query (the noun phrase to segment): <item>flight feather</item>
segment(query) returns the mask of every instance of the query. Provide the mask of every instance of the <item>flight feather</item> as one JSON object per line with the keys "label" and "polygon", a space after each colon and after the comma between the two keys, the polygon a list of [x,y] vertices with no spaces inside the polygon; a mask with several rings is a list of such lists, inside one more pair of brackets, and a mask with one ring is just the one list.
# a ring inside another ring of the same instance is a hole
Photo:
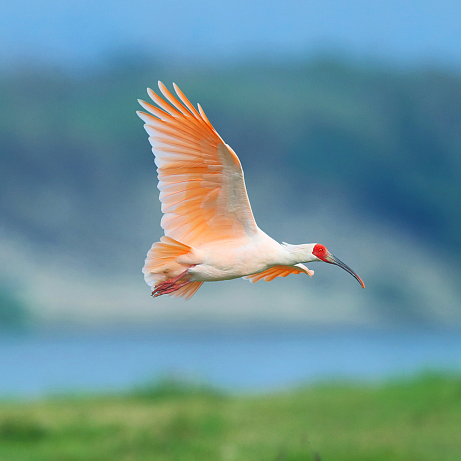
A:
{"label": "flight feather", "polygon": [[166,236],[191,246],[199,247],[208,243],[230,240],[240,238],[244,240],[256,234],[257,228],[246,191],[243,173],[238,156],[222,139],[211,124],[200,106],[198,112],[175,84],[174,87],[179,99],[174,96],[160,81],[159,87],[165,99],[148,89],[149,96],[158,107],[143,101],[138,101],[148,113],[138,112],[145,125],[155,158],[159,182],[160,198],[164,215],[161,223]]}

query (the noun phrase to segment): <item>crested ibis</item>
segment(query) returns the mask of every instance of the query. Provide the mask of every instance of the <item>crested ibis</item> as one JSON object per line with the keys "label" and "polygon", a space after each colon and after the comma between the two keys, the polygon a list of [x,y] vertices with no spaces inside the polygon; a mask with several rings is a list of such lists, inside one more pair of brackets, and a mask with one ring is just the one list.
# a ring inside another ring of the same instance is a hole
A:
{"label": "crested ibis", "polygon": [[243,277],[255,282],[262,280],[270,281],[277,277],[303,273],[311,276],[315,273],[302,263],[322,261],[339,266],[353,276],[364,289],[363,280],[344,263],[330,253],[324,245],[316,243],[294,245],[285,243],[280,244],[261,230],[255,222],[245,186],[243,171],[238,157],[231,147],[225,143],[209,121],[200,105],[195,108],[174,83],[176,97],[159,81],[159,87],[163,98],[148,88],[148,93],[156,106],[141,100],[138,101],[148,113],[140,111],[136,112],[144,122],[155,157],[158,175],[162,216],[161,224],[165,234],[148,251],[143,271],[146,282],[151,288],[154,297],[166,294],[187,299],[193,296],[204,282],[226,280]]}

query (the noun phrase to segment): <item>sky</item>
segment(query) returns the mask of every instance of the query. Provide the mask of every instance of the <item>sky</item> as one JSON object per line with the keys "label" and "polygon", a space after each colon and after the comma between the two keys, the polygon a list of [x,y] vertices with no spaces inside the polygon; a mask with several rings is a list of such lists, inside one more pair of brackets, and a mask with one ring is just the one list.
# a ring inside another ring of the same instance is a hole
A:
{"label": "sky", "polygon": [[3,3],[0,18],[0,68],[7,68],[32,61],[45,62],[67,66],[96,65],[118,50],[129,51],[133,50],[176,60],[229,61],[258,54],[268,57],[293,57],[330,50],[343,51],[359,57],[371,57],[401,64],[435,63],[461,69],[461,3],[457,0],[313,0],[309,1],[293,0],[241,0],[227,1],[205,0],[67,0],[8,0]]}

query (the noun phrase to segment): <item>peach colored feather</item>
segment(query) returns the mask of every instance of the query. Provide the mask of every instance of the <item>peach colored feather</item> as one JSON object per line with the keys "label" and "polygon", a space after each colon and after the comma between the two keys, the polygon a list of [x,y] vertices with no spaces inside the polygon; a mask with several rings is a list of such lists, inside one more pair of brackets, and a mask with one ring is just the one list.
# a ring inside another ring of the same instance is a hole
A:
{"label": "peach colored feather", "polygon": [[277,277],[285,277],[291,274],[299,274],[304,273],[311,276],[314,275],[314,271],[310,270],[305,266],[301,264],[294,266],[283,266],[279,265],[258,273],[246,276],[243,277],[253,283],[257,282],[261,280],[270,281]]}

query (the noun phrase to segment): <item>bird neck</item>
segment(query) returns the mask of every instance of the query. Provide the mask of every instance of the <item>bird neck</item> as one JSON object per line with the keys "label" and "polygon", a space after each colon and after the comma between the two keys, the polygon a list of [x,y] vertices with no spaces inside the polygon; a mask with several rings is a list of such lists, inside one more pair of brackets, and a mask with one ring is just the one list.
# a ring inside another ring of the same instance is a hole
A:
{"label": "bird neck", "polygon": [[313,249],[316,244],[315,243],[294,245],[283,242],[282,247],[285,249],[288,261],[287,265],[291,265],[308,262],[314,261],[318,261],[318,258],[312,254]]}

